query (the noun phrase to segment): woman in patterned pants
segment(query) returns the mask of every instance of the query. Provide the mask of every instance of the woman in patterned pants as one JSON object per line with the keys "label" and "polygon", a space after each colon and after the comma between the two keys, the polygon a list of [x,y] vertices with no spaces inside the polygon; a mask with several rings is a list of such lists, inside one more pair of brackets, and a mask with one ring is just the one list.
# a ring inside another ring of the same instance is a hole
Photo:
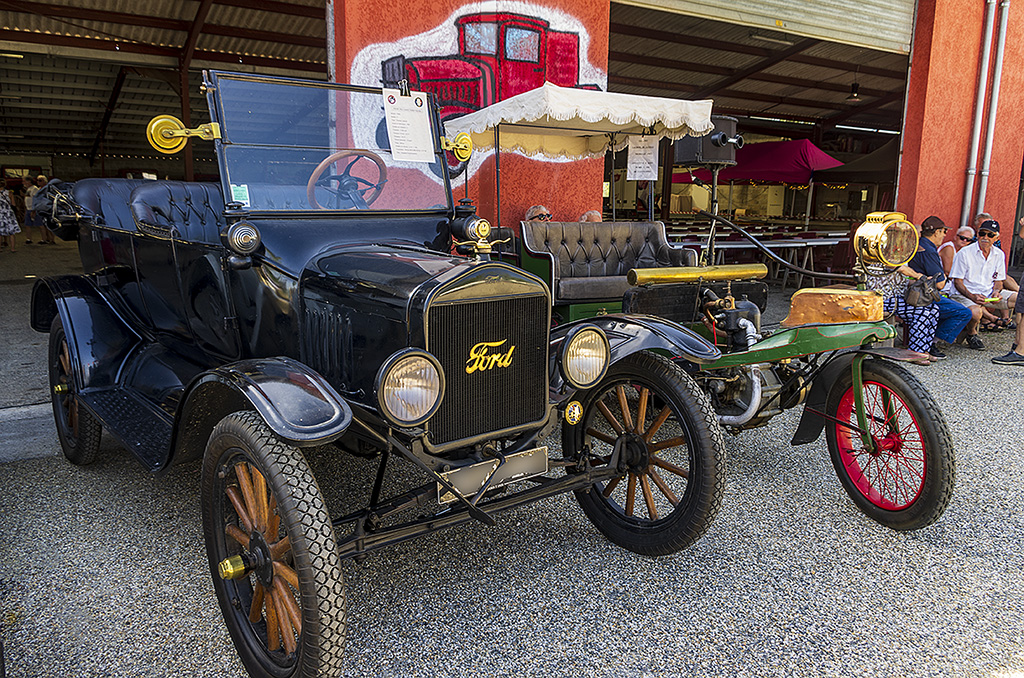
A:
{"label": "woman in patterned pants", "polygon": [[907,278],[918,278],[923,275],[906,266],[902,266],[894,271],[876,272],[869,270],[868,287],[877,291],[883,295],[883,308],[886,315],[894,313],[900,317],[907,330],[907,348],[935,359],[928,353],[933,344],[939,316],[938,304],[933,303],[926,306],[914,306],[905,301]]}

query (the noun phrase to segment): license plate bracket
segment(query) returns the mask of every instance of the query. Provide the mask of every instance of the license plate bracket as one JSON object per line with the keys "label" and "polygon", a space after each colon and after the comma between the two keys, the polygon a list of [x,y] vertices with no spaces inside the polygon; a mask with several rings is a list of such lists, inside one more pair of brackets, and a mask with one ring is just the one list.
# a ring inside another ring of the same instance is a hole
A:
{"label": "license plate bracket", "polygon": [[[440,474],[444,479],[452,485],[465,497],[470,498],[480,490],[490,475],[494,474],[488,489],[498,488],[527,478],[545,474],[548,470],[548,446],[541,446],[507,455],[505,464],[499,466],[499,460],[493,459],[454,469]],[[444,504],[455,502],[457,498],[438,482],[438,502]]]}

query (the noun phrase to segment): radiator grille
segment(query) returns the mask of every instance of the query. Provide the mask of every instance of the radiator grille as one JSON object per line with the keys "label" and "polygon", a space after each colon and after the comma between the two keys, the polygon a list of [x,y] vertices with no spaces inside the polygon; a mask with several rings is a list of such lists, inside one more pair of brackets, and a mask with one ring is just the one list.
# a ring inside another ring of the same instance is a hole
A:
{"label": "radiator grille", "polygon": [[[432,444],[439,445],[494,431],[511,428],[540,420],[544,416],[547,397],[548,308],[546,295],[496,300],[440,304],[428,310],[428,350],[440,360],[446,374],[446,393],[443,403],[428,425]],[[506,355],[513,345],[512,360],[504,367],[496,364],[488,369],[466,372],[472,350],[483,342],[503,344],[486,347],[486,355]]]}

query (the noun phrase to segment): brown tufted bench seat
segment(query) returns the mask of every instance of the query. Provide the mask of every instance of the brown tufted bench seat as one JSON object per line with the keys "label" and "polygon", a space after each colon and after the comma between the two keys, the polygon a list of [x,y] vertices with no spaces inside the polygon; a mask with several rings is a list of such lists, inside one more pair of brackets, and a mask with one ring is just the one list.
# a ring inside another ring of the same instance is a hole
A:
{"label": "brown tufted bench seat", "polygon": [[523,246],[527,256],[549,260],[551,289],[555,304],[621,299],[630,286],[626,278],[628,271],[634,268],[648,268],[696,265],[696,253],[692,250],[673,247],[667,241],[664,224],[660,222],[557,222],[523,221],[520,227]]}

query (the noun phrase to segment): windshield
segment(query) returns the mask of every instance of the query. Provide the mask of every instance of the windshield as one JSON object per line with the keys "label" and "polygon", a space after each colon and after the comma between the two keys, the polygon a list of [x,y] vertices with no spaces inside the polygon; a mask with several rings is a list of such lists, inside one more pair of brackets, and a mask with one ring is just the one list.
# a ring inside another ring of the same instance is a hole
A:
{"label": "windshield", "polygon": [[221,138],[218,149],[226,200],[239,202],[253,211],[364,210],[399,211],[448,210],[450,200],[436,138],[429,139],[433,162],[396,161],[391,154],[381,91],[310,82],[219,73],[210,76],[212,116],[220,124]]}

